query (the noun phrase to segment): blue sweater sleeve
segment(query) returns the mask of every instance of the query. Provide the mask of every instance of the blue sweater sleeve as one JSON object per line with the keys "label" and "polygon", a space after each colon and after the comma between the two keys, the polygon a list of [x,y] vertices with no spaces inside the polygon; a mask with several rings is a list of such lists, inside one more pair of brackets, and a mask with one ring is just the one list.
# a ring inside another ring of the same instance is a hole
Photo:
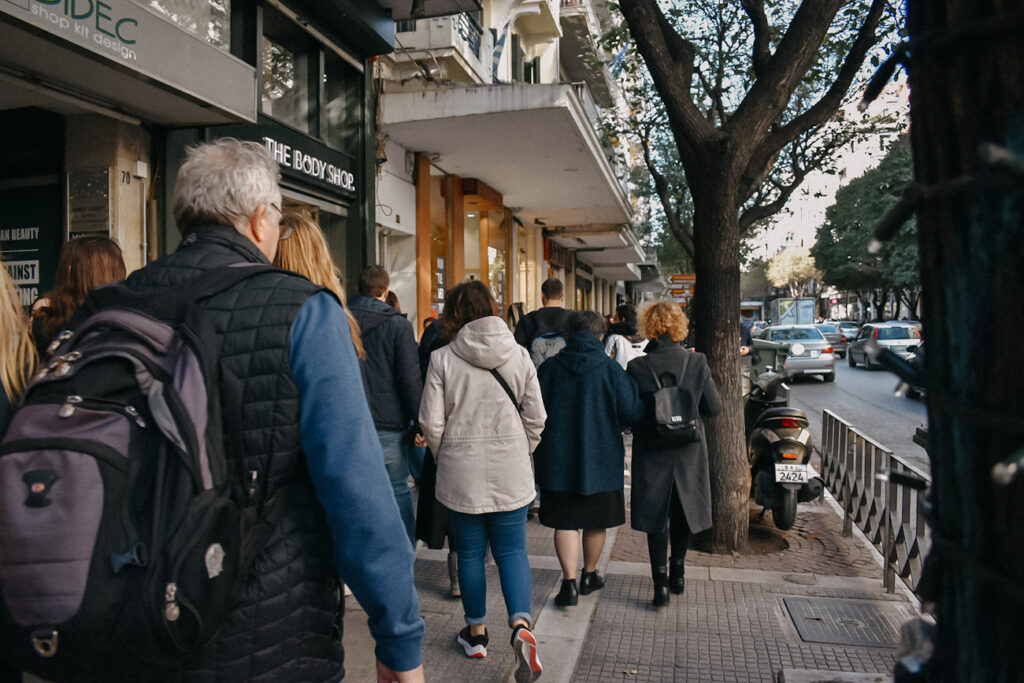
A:
{"label": "blue sweater sleeve", "polygon": [[302,306],[291,329],[290,367],[301,397],[301,440],[317,495],[325,511],[333,542],[336,568],[368,615],[369,627],[376,642],[376,658],[397,672],[412,669],[422,664],[422,640],[425,629],[413,580],[414,557],[385,469],[380,444],[365,396],[359,368],[344,310],[329,293],[317,293]]}

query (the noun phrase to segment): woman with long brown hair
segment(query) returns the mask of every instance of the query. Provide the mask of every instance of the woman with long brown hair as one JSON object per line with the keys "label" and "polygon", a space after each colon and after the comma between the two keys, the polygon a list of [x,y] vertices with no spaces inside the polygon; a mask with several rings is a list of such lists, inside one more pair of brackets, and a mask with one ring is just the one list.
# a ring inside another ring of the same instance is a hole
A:
{"label": "woman with long brown hair", "polygon": [[451,342],[431,354],[419,412],[419,422],[437,463],[436,499],[448,508],[458,557],[458,576],[467,626],[456,637],[468,657],[483,658],[487,656],[485,551],[489,545],[500,576],[517,663],[514,679],[519,683],[533,682],[540,676],[541,668],[531,624],[531,572],[526,550],[526,523],[528,506],[535,496],[531,454],[538,444],[546,416],[535,369],[526,349],[519,345],[503,319],[488,287],[479,281],[464,282],[445,293],[445,304],[440,323],[442,337]]}
{"label": "woman with long brown hair", "polygon": [[7,272],[6,268],[0,267],[0,437],[5,432],[15,402],[21,395],[34,368],[36,355],[28,330],[27,319],[20,304],[15,287]]}
{"label": "woman with long brown hair", "polygon": [[281,222],[282,230],[274,266],[303,275],[315,284],[327,288],[337,296],[345,311],[357,356],[361,361],[366,359],[360,331],[357,323],[347,307],[345,294],[340,282],[338,270],[333,261],[322,230],[309,216],[301,212],[285,211]]}
{"label": "woman with long brown hair", "polygon": [[36,302],[33,307],[32,336],[40,357],[45,357],[47,348],[60,331],[70,320],[92,290],[103,284],[122,280],[128,275],[120,247],[109,237],[96,235],[80,237],[69,240],[62,247],[59,257],[54,289]]}

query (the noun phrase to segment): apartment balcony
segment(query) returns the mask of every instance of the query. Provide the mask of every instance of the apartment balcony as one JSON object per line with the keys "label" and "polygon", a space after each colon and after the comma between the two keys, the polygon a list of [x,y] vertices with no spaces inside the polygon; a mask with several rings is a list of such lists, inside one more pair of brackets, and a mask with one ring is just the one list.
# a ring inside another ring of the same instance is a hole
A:
{"label": "apartment balcony", "polygon": [[610,281],[632,281],[641,279],[640,264],[647,263],[649,258],[632,231],[626,228],[620,228],[615,230],[597,231],[585,229],[564,229],[547,231],[546,235],[553,241],[565,247],[575,250],[578,258],[592,267],[594,275]]}
{"label": "apartment balcony", "polygon": [[391,58],[394,63],[394,78],[401,80],[426,73],[434,80],[445,79],[459,82],[486,83],[491,81],[491,62],[493,51],[493,38],[490,31],[483,29],[472,15],[464,13],[456,15],[396,22],[396,49]]}
{"label": "apartment balcony", "polygon": [[599,105],[607,108],[613,106],[612,86],[608,72],[603,63],[606,59],[598,44],[601,33],[600,25],[590,0],[561,0],[560,15],[563,34],[560,46],[560,59],[562,68],[570,80],[586,82]]}
{"label": "apartment balcony", "polygon": [[387,82],[382,97],[382,132],[407,150],[425,153],[446,173],[479,179],[503,194],[505,206],[516,207],[516,217],[539,227],[550,226],[586,228],[592,232],[618,232],[620,225],[631,221],[632,211],[628,197],[603,148],[593,120],[594,113],[572,84],[526,84],[458,85]]}

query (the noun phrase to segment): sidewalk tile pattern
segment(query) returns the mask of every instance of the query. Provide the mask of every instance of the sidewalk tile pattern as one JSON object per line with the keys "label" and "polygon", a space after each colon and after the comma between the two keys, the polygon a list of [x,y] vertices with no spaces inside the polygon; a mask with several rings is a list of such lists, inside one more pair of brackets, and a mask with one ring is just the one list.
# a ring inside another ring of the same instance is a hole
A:
{"label": "sidewalk tile pattern", "polygon": [[672,597],[671,606],[657,610],[649,605],[653,586],[649,578],[618,575],[609,577],[572,680],[590,683],[621,682],[702,682],[759,683],[772,680],[782,667],[882,673],[893,671],[896,650],[887,648],[845,647],[802,642],[786,613],[781,599],[791,593],[877,600],[878,594],[859,594],[853,591],[802,587],[790,588],[765,584],[689,580],[685,595]]}

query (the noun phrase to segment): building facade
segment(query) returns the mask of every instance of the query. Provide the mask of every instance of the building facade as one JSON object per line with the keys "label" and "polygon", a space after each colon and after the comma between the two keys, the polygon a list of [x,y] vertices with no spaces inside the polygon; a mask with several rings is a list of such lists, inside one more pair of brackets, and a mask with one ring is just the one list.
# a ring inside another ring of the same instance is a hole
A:
{"label": "building facade", "polygon": [[61,242],[82,234],[107,234],[120,243],[130,272],[175,247],[179,240],[170,209],[174,178],[189,144],[229,135],[264,143],[280,164],[285,206],[311,213],[325,231],[338,265],[347,272],[357,271],[371,260],[375,145],[371,59],[393,49],[394,25],[388,6],[364,0],[303,0],[248,2],[225,0],[8,0],[0,5],[0,146],[0,251],[26,306],[51,287]]}

